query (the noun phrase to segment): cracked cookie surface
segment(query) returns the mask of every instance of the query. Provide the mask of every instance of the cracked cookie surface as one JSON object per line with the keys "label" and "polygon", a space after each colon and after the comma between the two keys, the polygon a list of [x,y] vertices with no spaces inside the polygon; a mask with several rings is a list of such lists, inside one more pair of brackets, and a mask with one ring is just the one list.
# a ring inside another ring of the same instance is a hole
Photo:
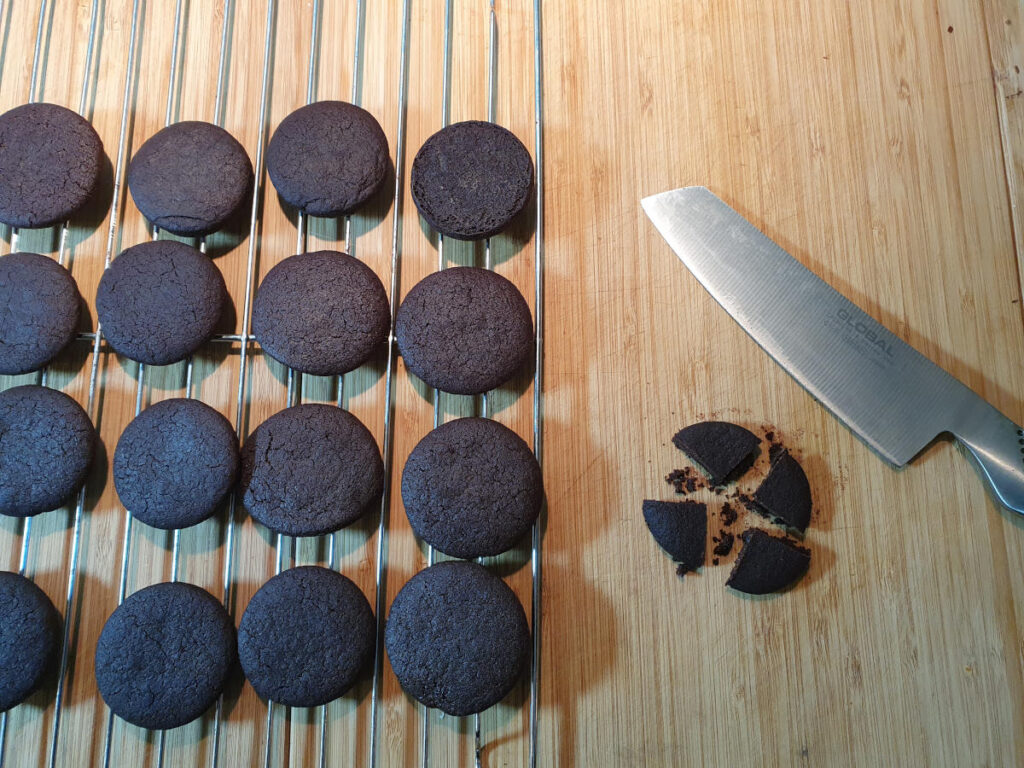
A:
{"label": "cracked cookie surface", "polygon": [[464,418],[446,423],[426,435],[414,448],[403,469],[401,489],[405,511],[416,535],[446,554],[465,559],[496,555],[513,547],[529,530],[539,513],[544,496],[541,470],[530,448],[514,431],[491,419]]}
{"label": "cracked cookie surface", "polygon": [[56,660],[59,648],[61,624],[60,616],[46,594],[27,578],[13,572],[0,572],[0,713],[17,705],[38,689]]}
{"label": "cracked cookie surface", "polygon": [[256,520],[275,532],[295,536],[310,536],[330,533],[354,522],[380,498],[384,481],[383,460],[372,434],[355,416],[333,405],[305,404],[285,409],[267,419],[247,439],[242,449],[239,494],[246,511]]}
{"label": "cracked cookie surface", "polygon": [[482,711],[504,698],[514,687],[528,662],[530,637],[525,613],[514,592],[499,578],[479,564],[463,561],[445,561],[420,571],[403,586],[393,602],[387,619],[385,645],[393,669],[403,689],[423,704],[456,716],[462,716]]}
{"label": "cracked cookie surface", "polygon": [[238,638],[239,659],[246,677],[261,698],[288,706],[309,707],[324,704],[337,698],[350,689],[372,658],[375,646],[376,625],[370,604],[356,585],[341,573],[316,566],[304,566],[287,570],[273,577],[258,590],[245,609],[239,625]]}
{"label": "cracked cookie surface", "polygon": [[408,369],[430,386],[455,394],[479,394],[495,388],[512,378],[528,359],[534,348],[532,317],[526,301],[510,281],[492,271],[471,267],[453,267],[429,275],[413,287],[402,302],[397,314],[395,332],[398,347]]}
{"label": "cracked cookie surface", "polygon": [[19,252],[0,257],[0,375],[17,375],[37,370],[49,363],[75,336],[80,316],[81,300],[76,283],[70,273],[53,259],[36,253]]}
{"label": "cracked cookie surface", "polygon": [[85,482],[94,453],[97,436],[89,417],[77,402],[62,392],[44,386],[26,385],[0,391],[0,514],[18,517],[31,516],[60,507],[69,501]]}
{"label": "cracked cookie surface", "polygon": [[348,254],[332,251],[318,251],[291,256],[272,268],[261,283],[253,305],[252,323],[253,333],[263,349],[281,363],[302,372],[318,375],[336,375],[346,373],[366,362],[385,341],[390,329],[390,308],[384,287],[374,271]]}
{"label": "cracked cookie surface", "polygon": [[77,113],[55,104],[37,103],[18,106],[0,116],[0,221],[14,227],[39,228],[61,223],[82,207],[94,193],[98,185],[103,155],[102,141],[91,125]]}
{"label": "cracked cookie surface", "polygon": [[194,525],[210,517],[226,497],[236,480],[239,462],[238,440],[232,427],[225,417],[209,406],[195,399],[168,399],[149,406],[130,422],[120,437],[114,454],[113,479],[120,500],[135,518],[151,526],[163,529],[176,529]]}
{"label": "cracked cookie surface", "polygon": [[133,593],[108,618],[99,637],[95,659],[96,680],[101,696],[114,713],[132,724],[151,729],[171,729],[192,721],[204,713],[218,698],[236,661],[236,637],[231,618],[218,600],[201,588],[181,582],[156,584]]}
{"label": "cracked cookie surface", "polygon": [[97,315],[105,338],[117,353],[141,363],[157,365],[171,364],[185,359],[211,337],[221,316],[226,299],[226,290],[223,277],[207,256],[185,244],[170,239],[141,243],[122,252],[103,273],[96,296]]}
{"label": "cracked cookie surface", "polygon": [[277,192],[290,205],[313,216],[335,217],[354,212],[380,189],[387,175],[389,161],[387,138],[377,120],[367,111],[350,103],[338,101],[320,101],[300,108],[288,115],[277,127],[267,147],[267,170]]}
{"label": "cracked cookie surface", "polygon": [[160,228],[181,236],[202,236],[218,230],[241,206],[252,187],[254,177],[252,165],[244,148],[230,133],[213,124],[199,121],[184,121],[163,128],[145,142],[132,159],[127,172],[128,185],[137,207],[150,222]]}

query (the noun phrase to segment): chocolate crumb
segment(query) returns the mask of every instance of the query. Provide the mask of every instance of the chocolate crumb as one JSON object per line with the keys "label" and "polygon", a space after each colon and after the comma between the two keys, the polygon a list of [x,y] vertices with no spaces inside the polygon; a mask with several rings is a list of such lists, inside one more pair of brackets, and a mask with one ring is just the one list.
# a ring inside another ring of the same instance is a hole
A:
{"label": "chocolate crumb", "polygon": [[698,488],[702,486],[701,479],[691,466],[686,468],[672,470],[665,478],[666,482],[673,486],[677,494],[692,493]]}
{"label": "chocolate crumb", "polygon": [[775,433],[771,430],[766,431],[764,436],[766,440],[770,443],[775,443]]}
{"label": "chocolate crumb", "polygon": [[719,559],[716,557],[712,559],[712,563],[717,566],[719,563]]}
{"label": "chocolate crumb", "polygon": [[[723,532],[720,541],[713,549],[713,554],[719,556],[724,556],[730,553],[734,543],[734,534],[727,532]],[[717,557],[714,562],[717,564]]]}
{"label": "chocolate crumb", "polygon": [[[726,527],[733,525],[736,521],[738,517],[738,513],[734,507],[727,502],[725,502],[722,507],[720,514],[723,524]],[[732,534],[723,534],[728,535],[732,538]]]}

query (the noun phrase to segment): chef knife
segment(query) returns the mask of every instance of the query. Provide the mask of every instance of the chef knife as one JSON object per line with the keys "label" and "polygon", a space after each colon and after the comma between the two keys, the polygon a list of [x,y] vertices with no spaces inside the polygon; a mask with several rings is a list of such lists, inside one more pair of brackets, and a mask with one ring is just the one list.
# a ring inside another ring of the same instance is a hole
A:
{"label": "chef knife", "polygon": [[1024,515],[1024,430],[951,375],[909,346],[797,261],[783,249],[706,188],[688,186],[643,199],[643,209],[678,256],[713,297],[757,343],[818,400],[892,465],[903,466],[940,434],[949,433],[964,444],[977,461],[999,500],[1007,507]]}

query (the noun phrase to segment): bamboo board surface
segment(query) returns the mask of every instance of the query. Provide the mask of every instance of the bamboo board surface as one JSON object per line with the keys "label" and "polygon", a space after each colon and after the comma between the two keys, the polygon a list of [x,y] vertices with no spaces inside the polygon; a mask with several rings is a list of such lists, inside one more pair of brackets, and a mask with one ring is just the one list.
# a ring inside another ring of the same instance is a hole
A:
{"label": "bamboo board surface", "polygon": [[[1024,761],[1024,525],[996,507],[960,450],[940,440],[902,471],[892,471],[816,404],[721,311],[679,263],[640,212],[640,197],[686,184],[706,184],[820,275],[1019,422],[1024,416],[1024,325],[1021,313],[1024,15],[1016,0],[784,3],[642,1],[628,4],[544,3],[545,301],[544,466],[549,510],[544,532],[539,764],[552,766],[775,765],[1015,765]],[[726,565],[679,580],[642,525],[640,499],[672,496],[662,476],[682,463],[669,438],[680,426],[712,415],[755,427],[771,423],[803,457],[815,496],[811,572],[795,590],[770,600],[743,600],[725,591]],[[100,395],[92,411],[106,447],[86,499],[70,672],[57,752],[60,766],[100,763],[108,714],[95,690],[92,649],[117,596],[125,518],[110,479],[109,463],[117,438],[134,413],[137,367],[103,347],[99,359]],[[150,0],[141,6],[124,157],[164,125],[175,17],[173,0]],[[249,247],[255,248],[256,281],[295,249],[296,226],[265,180],[255,239],[245,218],[208,242],[234,301],[224,332],[241,331]],[[398,209],[386,193],[352,220],[354,251],[389,284],[394,216],[399,213],[400,295],[437,266],[436,243],[417,218],[405,184]],[[397,363],[395,381],[393,498],[387,528],[387,602],[426,559],[403,517],[397,486],[404,459],[432,424],[431,395]],[[442,122],[444,3],[411,0],[405,162]],[[534,151],[533,4],[498,0],[497,118]],[[266,3],[232,3],[223,123],[256,157]],[[367,0],[358,101],[381,121],[396,156],[402,4]],[[85,106],[115,170],[131,27],[132,3],[106,0]],[[223,4],[189,0],[171,119],[214,119]],[[46,18],[39,98],[76,108],[82,88],[91,2],[55,3]],[[486,0],[453,0],[450,119],[486,118],[488,7]],[[279,1],[273,21],[267,129],[304,102],[313,5]],[[4,0],[0,10],[0,111],[28,101],[39,0]],[[315,98],[351,98],[355,3],[324,0]],[[420,710],[402,693],[385,661],[382,677],[379,754],[382,766],[420,763]],[[74,510],[43,514],[33,522],[27,572],[62,606]],[[529,749],[526,683],[482,718],[483,766],[525,765]],[[267,708],[238,681],[226,696],[221,765],[261,764]],[[53,683],[10,714],[5,766],[46,765],[55,708]],[[108,248],[109,196],[74,221],[67,251],[94,328],[93,299]],[[328,708],[328,764],[364,765],[369,751],[369,680]],[[274,568],[274,540],[240,514],[233,571],[235,618]],[[181,578],[222,595],[224,515],[182,534]],[[195,395],[234,418],[240,347],[210,344],[195,360]],[[270,745],[273,765],[317,763],[318,713],[277,709]],[[285,405],[285,371],[253,347],[246,386],[246,431]],[[337,564],[373,601],[377,520],[368,519],[337,535]],[[493,243],[495,267],[515,282],[533,306],[534,222],[530,216]],[[345,377],[344,404],[384,439],[384,357]],[[127,590],[170,578],[170,536],[135,525]],[[431,765],[472,765],[472,721],[431,716]],[[167,764],[209,764],[213,746],[210,717],[167,734]],[[530,439],[533,395],[529,372],[491,398],[496,417]],[[116,765],[157,764],[158,736],[115,720],[111,751]],[[58,359],[50,382],[87,404],[92,347],[80,341]],[[112,253],[149,237],[144,221],[123,189],[116,198]],[[522,547],[496,564],[530,610],[529,548]],[[145,403],[182,394],[183,365],[147,373]],[[0,519],[0,567],[17,569],[21,524]],[[344,224],[311,222],[309,247],[344,247]],[[334,401],[335,382],[305,376],[303,401]],[[19,248],[54,254],[58,243],[49,231],[22,235]],[[445,247],[447,264],[480,262],[480,247]],[[325,560],[324,542],[300,542],[300,563]],[[469,413],[471,401],[444,397],[446,415]]]}

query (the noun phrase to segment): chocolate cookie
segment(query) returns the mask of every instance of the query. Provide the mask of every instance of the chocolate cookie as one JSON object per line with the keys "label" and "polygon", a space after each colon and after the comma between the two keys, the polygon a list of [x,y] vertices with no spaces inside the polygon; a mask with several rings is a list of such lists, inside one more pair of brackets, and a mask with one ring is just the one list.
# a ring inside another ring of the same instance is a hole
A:
{"label": "chocolate cookie", "polygon": [[20,703],[39,688],[56,659],[60,643],[61,620],[59,614],[45,593],[29,580],[15,573],[0,571],[0,712],[4,712]]}
{"label": "chocolate cookie", "polygon": [[527,533],[539,514],[543,498],[542,471],[529,446],[513,431],[493,420],[478,418],[463,418],[442,425],[425,436],[412,451],[403,470],[401,491],[406,513],[415,534],[445,554],[466,559],[499,554],[511,548]]}
{"label": "chocolate cookie", "polygon": [[530,636],[525,613],[514,592],[499,578],[476,563],[463,561],[446,561],[420,571],[403,586],[392,604],[386,625],[385,644],[391,665],[403,689],[423,704],[456,716],[463,716],[483,711],[503,699],[513,688],[523,672],[529,657]]}
{"label": "chocolate cookie", "polygon": [[218,698],[236,661],[236,638],[231,618],[218,600],[198,586],[177,582],[156,584],[133,593],[107,619],[98,641],[95,659],[96,681],[102,697],[114,714],[135,725],[151,729],[171,729],[192,721],[204,713]]}
{"label": "chocolate cookie", "polygon": [[757,436],[742,427],[728,422],[709,421],[691,425],[679,431],[672,439],[673,444],[682,451],[708,474],[712,485],[720,486],[748,467],[760,442]]}
{"label": "chocolate cookie", "polygon": [[533,186],[534,168],[529,152],[519,139],[507,129],[489,122],[469,121],[450,125],[430,137],[419,150],[412,164],[411,175],[412,196],[420,213],[432,227],[443,235],[463,240],[475,240],[489,237],[501,232],[528,203]]}
{"label": "chocolate cookie", "polygon": [[690,571],[694,571],[703,566],[705,561],[707,529],[707,513],[705,504],[692,501],[670,502],[644,499],[642,508],[645,521],[653,537],[666,553],[680,565],[680,574]]}
{"label": "chocolate cookie", "polygon": [[18,375],[37,370],[48,363],[74,338],[80,315],[81,299],[75,282],[70,273],[53,259],[34,253],[20,252],[0,257],[0,375]]}
{"label": "chocolate cookie", "polygon": [[122,503],[137,520],[161,529],[183,528],[202,522],[214,513],[235,483],[239,462],[238,440],[228,420],[208,405],[193,399],[169,399],[154,404],[142,411],[126,428],[119,439],[114,455],[113,476],[115,487]]}
{"label": "chocolate cookie", "polygon": [[774,456],[768,475],[755,492],[753,498],[753,509],[761,514],[803,532],[809,523],[812,509],[810,488],[806,475],[800,465],[787,450],[779,450]]}
{"label": "chocolate cookie", "polygon": [[269,580],[255,594],[246,608],[239,624],[238,641],[239,658],[246,677],[260,697],[288,706],[305,707],[319,706],[337,698],[349,690],[372,658],[375,648],[376,624],[370,604],[356,585],[340,573],[316,566],[305,566],[287,570]]}
{"label": "chocolate cookie", "polygon": [[108,343],[119,354],[145,364],[164,365],[184,360],[212,336],[226,300],[226,288],[220,272],[203,253],[180,242],[168,240],[146,242],[126,249],[111,264],[101,278],[96,298],[97,315]]}
{"label": "chocolate cookie", "polygon": [[383,488],[383,464],[380,452],[371,433],[355,416],[339,408],[321,404],[305,404],[286,409],[270,417],[249,436],[242,449],[239,491],[243,505],[252,517],[275,532],[295,536],[310,536],[330,533],[352,523],[378,500]]}
{"label": "chocolate cookie", "polygon": [[198,237],[218,230],[239,208],[251,189],[254,177],[252,165],[243,146],[225,130],[213,124],[197,121],[185,121],[165,127],[147,140],[131,160],[127,173],[127,181],[136,206],[153,225],[177,235]]}
{"label": "chocolate cookie", "polygon": [[60,391],[40,386],[26,385],[0,391],[0,514],[17,517],[26,517],[57,508],[68,502],[85,483],[97,439],[95,430],[87,414],[76,401]]}
{"label": "chocolate cookie", "polygon": [[19,106],[0,116],[0,221],[14,227],[36,228],[45,227],[65,221],[85,204],[97,188],[104,149],[99,136],[89,123],[75,112],[55,104],[37,103]]}
{"label": "chocolate cookie", "polygon": [[351,213],[373,196],[385,181],[388,167],[388,143],[381,126],[370,113],[354,105],[339,101],[321,101],[299,108],[286,117],[275,130],[267,149],[267,170],[278,193],[289,204],[310,215],[335,217]]}
{"label": "chocolate cookie", "polygon": [[455,267],[430,274],[411,289],[398,310],[395,329],[397,345],[408,369],[430,386],[455,394],[479,394],[495,388],[512,378],[530,356],[534,347],[532,318],[526,301],[510,281],[492,271],[468,267]]}
{"label": "chocolate cookie", "polygon": [[253,333],[263,349],[276,360],[301,372],[319,375],[343,374],[360,366],[385,342],[390,328],[390,308],[385,290],[379,278],[369,267],[347,254],[333,251],[317,251],[289,257],[271,269],[260,285],[253,306],[252,323]]}
{"label": "chocolate cookie", "polygon": [[743,544],[726,584],[735,590],[749,594],[765,594],[783,589],[799,579],[808,570],[811,554],[809,550],[786,538],[773,536],[758,528],[751,528],[740,535]]}

